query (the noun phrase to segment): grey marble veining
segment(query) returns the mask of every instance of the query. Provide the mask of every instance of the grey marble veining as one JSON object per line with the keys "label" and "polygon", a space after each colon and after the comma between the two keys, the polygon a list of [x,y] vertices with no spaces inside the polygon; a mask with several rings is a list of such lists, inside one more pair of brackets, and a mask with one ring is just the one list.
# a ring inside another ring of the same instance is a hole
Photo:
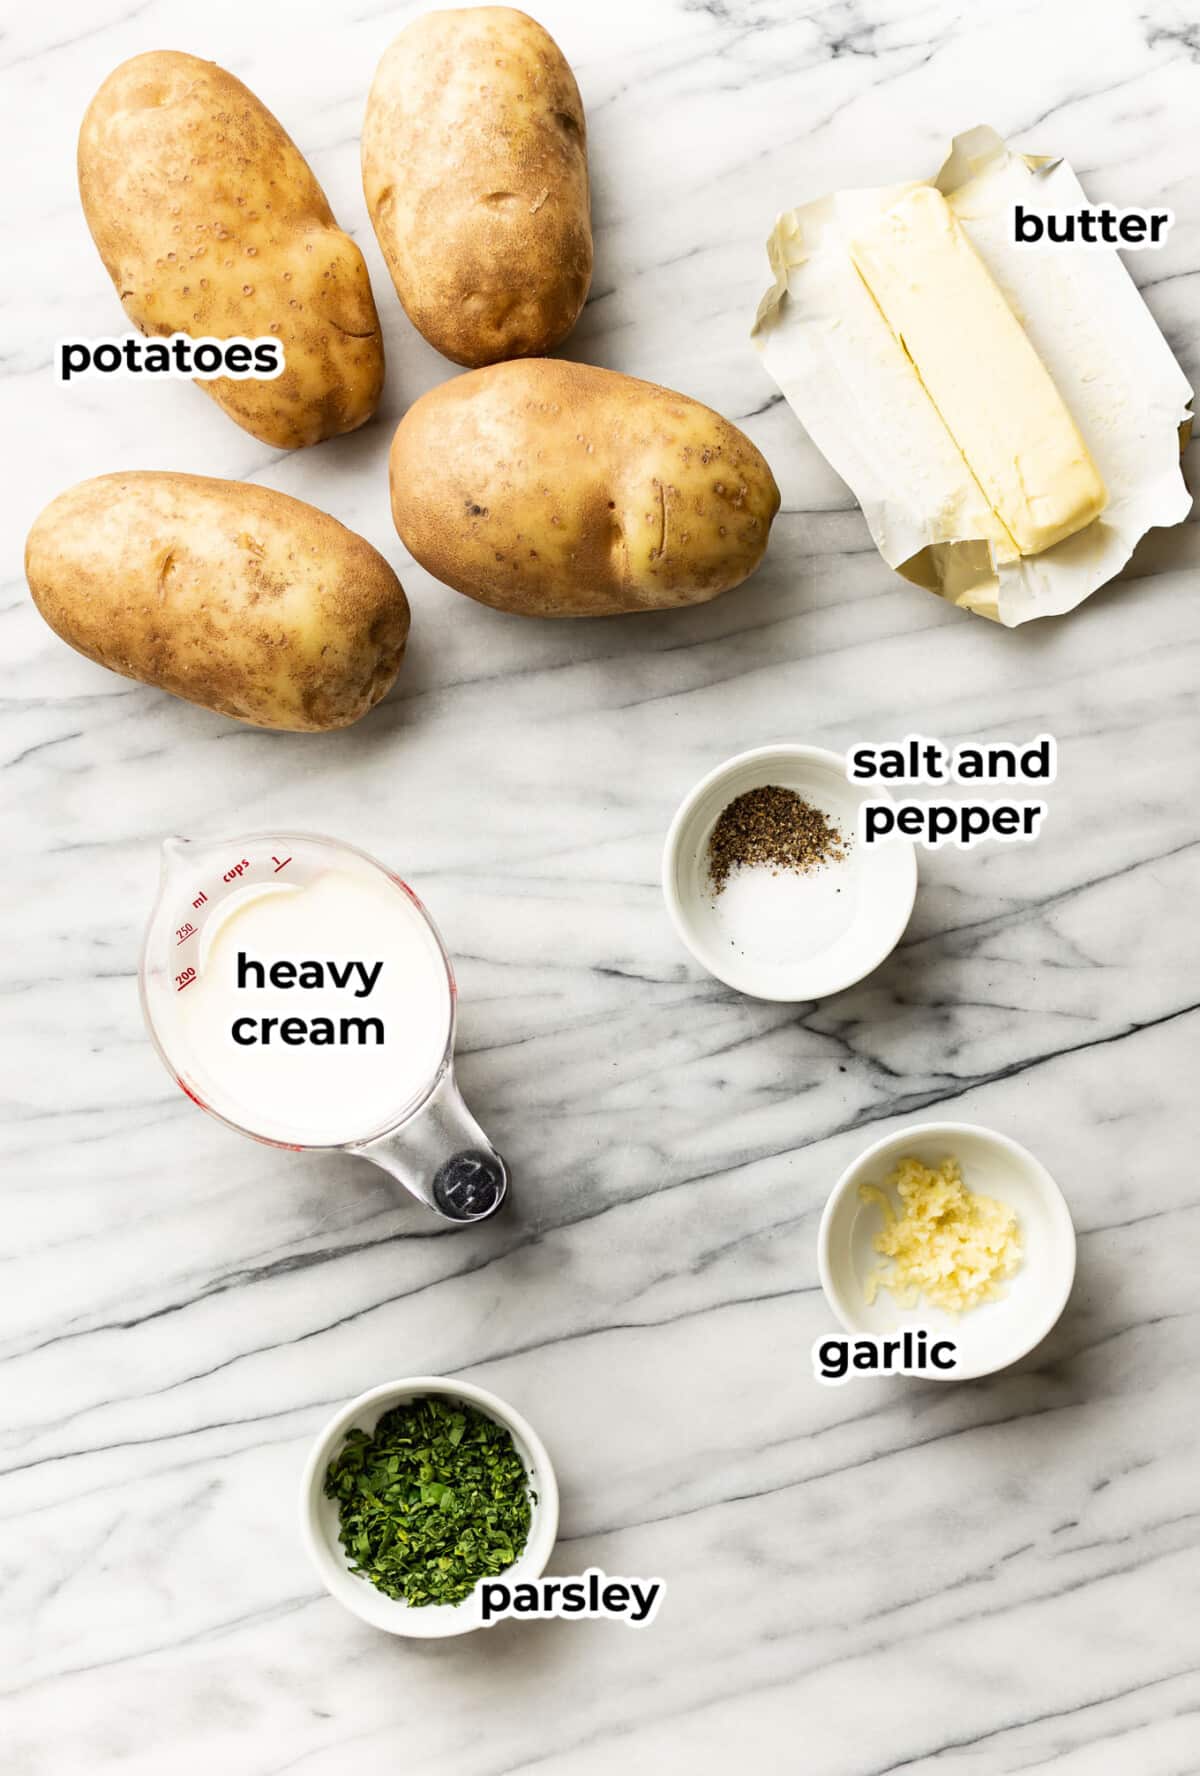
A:
{"label": "grey marble veining", "polygon": [[[613,1776],[616,1771],[938,1776],[1192,1776],[1200,1766],[1200,1504],[1193,1354],[1197,1325],[1197,672],[1200,632],[1195,524],[1147,540],[1124,578],[1068,618],[1009,633],[958,614],[889,574],[854,504],[776,397],[747,340],[775,212],[834,186],[926,172],[953,131],[987,120],[1031,150],[1069,155],[1094,199],[1175,207],[1168,247],[1129,263],[1188,376],[1199,381],[1198,23],[1187,5],[629,0],[536,7],[576,68],[589,116],[597,246],[595,288],[569,353],[682,388],[739,421],[771,459],[785,496],[767,562],[750,583],[711,606],[676,614],[553,626],[493,614],[435,585],[403,555],[387,514],[385,448],[404,405],[451,370],[406,325],[376,251],[359,192],[356,134],[373,65],[413,6],[61,4],[12,15],[1,38],[10,259],[0,368],[8,467],[0,752],[7,847],[0,1348],[0,1762],[15,1776],[376,1776]],[[163,835],[288,824],[339,834],[394,861],[428,900],[458,961],[463,1087],[515,1168],[512,1211],[478,1232],[447,1233],[351,1158],[284,1155],[236,1138],[176,1092],[142,1032],[134,973]],[[389,378],[381,417],[362,434],[288,457],[259,446],[188,386],[55,382],[54,340],[120,330],[121,314],[79,214],[72,167],[77,121],[100,78],[126,55],[160,46],[208,54],[245,78],[294,133],[367,256],[387,334]],[[393,696],[357,729],[327,738],[260,735],[111,676],[66,650],[32,612],[19,565],[23,535],[41,504],[74,480],[126,466],[248,477],[315,502],[370,538],[398,567],[414,606],[413,651]],[[678,799],[720,757],[781,736],[829,745],[899,737],[915,726],[949,740],[1056,733],[1061,769],[1039,845],[924,856],[916,914],[899,952],[860,987],[815,1007],[753,1004],[701,975],[674,941],[657,888],[660,841]],[[547,1439],[564,1493],[557,1566],[663,1575],[669,1591],[652,1629],[510,1625],[454,1644],[397,1644],[357,1624],[319,1590],[295,1533],[297,1479],[312,1436],[336,1403],[383,1378],[422,1371],[468,1374],[514,1401]],[[815,1231],[828,1187],[867,1141],[926,1112],[993,1124],[1032,1146],[1064,1186],[1080,1233],[1078,1287],[1056,1333],[1016,1371],[960,1388],[910,1382],[815,1387],[807,1352],[829,1322],[816,1278]]]}

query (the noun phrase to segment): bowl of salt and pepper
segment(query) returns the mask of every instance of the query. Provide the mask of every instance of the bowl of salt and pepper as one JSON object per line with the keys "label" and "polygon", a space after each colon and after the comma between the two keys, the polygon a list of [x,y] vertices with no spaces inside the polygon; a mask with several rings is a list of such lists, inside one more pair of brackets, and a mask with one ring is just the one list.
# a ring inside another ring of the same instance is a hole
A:
{"label": "bowl of salt and pepper", "polygon": [[696,960],[713,976],[749,996],[772,1001],[808,1002],[842,991],[876,969],[899,943],[913,908],[917,879],[915,848],[903,837],[867,847],[859,838],[860,803],[886,794],[877,783],[868,788],[848,781],[842,755],[815,747],[781,743],[744,752],[714,769],[687,796],[670,826],[663,854],[663,886],[667,907],[680,938]]}

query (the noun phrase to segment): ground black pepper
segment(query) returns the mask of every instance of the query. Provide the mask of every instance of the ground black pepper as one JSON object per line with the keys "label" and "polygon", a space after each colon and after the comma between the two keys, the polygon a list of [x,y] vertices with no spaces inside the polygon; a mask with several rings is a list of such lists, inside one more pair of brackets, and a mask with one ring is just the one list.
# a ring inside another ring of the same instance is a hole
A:
{"label": "ground black pepper", "polygon": [[810,804],[793,790],[777,785],[763,785],[739,795],[724,808],[713,829],[708,844],[709,875],[714,894],[721,893],[735,867],[767,866],[776,874],[785,869],[804,873],[828,863],[844,860],[850,842],[824,812]]}

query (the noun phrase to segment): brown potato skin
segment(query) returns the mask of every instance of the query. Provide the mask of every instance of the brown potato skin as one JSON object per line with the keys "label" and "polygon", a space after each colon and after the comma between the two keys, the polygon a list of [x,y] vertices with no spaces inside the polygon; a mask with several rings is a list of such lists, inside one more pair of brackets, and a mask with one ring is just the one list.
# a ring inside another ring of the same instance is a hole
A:
{"label": "brown potato skin", "polygon": [[399,580],[384,558],[362,538],[313,506],[260,486],[185,474],[136,472],[107,475],[80,483],[61,494],[37,517],[26,543],[26,573],[33,599],[46,622],[66,643],[102,666],[253,726],[297,732],[335,729],[354,723],[385,695],[397,676],[409,629],[409,608]]}
{"label": "brown potato skin", "polygon": [[298,148],[264,105],[231,73],[191,55],[161,50],[136,56],[109,74],[87,110],[78,141],[78,185],[88,227],[131,322],[142,334],[230,337],[276,335],[284,343],[285,372],[273,381],[220,379],[198,383],[239,425],[265,444],[292,450],[353,430],[372,417],[385,379],[382,338],[365,262],[357,246],[338,228],[323,192]]}
{"label": "brown potato skin", "polygon": [[437,579],[480,602],[517,614],[544,617],[598,616],[703,603],[742,582],[759,565],[781,497],[770,469],[757,448],[727,420],[684,395],[608,370],[550,359],[517,361],[478,370],[435,387],[413,404],[396,431],[389,458],[392,507],[396,528],[413,557]]}
{"label": "brown potato skin", "polygon": [[525,13],[504,7],[479,7],[429,13],[406,26],[379,63],[368,101],[362,136],[363,185],[368,211],[400,299],[409,317],[430,344],[454,362],[471,367],[548,352],[569,334],[587,297],[593,260],[584,110],[574,76],[553,38]]}

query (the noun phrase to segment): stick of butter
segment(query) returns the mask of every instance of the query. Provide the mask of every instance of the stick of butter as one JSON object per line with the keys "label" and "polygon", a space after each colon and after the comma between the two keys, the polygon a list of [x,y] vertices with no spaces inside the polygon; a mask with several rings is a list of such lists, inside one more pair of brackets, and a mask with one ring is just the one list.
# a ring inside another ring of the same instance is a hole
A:
{"label": "stick of butter", "polygon": [[1107,505],[1107,491],[1083,438],[1036,351],[940,192],[932,185],[916,185],[858,231],[849,243],[852,261],[894,334],[907,352],[924,387],[985,496],[1021,555],[1036,555],[1091,523]]}

